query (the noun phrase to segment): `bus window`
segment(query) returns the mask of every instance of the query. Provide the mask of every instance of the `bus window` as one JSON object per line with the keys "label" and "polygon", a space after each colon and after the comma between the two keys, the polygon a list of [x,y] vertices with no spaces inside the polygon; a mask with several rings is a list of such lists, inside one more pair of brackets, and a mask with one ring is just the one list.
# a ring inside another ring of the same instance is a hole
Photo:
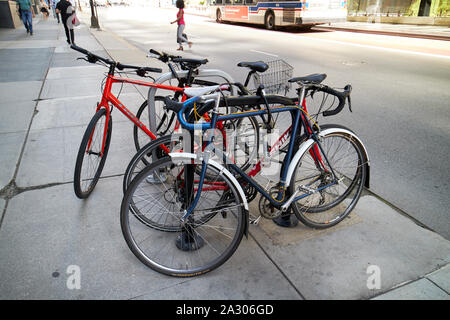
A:
{"label": "bus window", "polygon": [[245,0],[245,4],[252,4],[256,3],[257,0]]}
{"label": "bus window", "polygon": [[231,0],[225,0],[225,4],[231,4],[232,3]]}
{"label": "bus window", "polygon": [[234,0],[233,3],[233,4],[238,5],[242,5],[243,4],[243,0]]}

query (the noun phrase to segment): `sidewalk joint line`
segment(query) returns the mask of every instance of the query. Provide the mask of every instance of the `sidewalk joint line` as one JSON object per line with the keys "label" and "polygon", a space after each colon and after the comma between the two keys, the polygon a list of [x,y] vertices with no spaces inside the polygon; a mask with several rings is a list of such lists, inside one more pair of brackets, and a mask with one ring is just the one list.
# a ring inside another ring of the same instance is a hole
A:
{"label": "sidewalk joint line", "polygon": [[281,274],[287,281],[301,298],[301,299],[306,300],[306,298],[289,278],[287,275],[281,268],[270,256],[267,252],[262,246],[256,239],[252,234],[250,231],[248,232],[250,236],[255,242],[262,251],[267,258],[268,258]]}

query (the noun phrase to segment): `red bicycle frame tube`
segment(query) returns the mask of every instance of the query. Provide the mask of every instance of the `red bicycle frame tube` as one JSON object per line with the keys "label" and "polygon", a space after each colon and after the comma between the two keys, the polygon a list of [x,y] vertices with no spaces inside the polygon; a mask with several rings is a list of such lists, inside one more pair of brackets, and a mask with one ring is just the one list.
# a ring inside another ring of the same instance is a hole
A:
{"label": "red bicycle frame tube", "polygon": [[[155,134],[151,131],[128,109],[112,94],[111,90],[114,83],[128,83],[142,86],[151,87],[178,92],[183,92],[184,88],[177,87],[159,84],[127,78],[125,78],[109,75],[108,74],[101,101],[97,107],[96,112],[102,108],[106,108],[107,113],[102,144],[101,155],[103,155],[106,140],[107,130],[109,124],[110,114],[110,109],[109,102],[118,109],[130,120],[148,135],[153,140],[157,138]],[[165,145],[160,145],[165,152],[169,153],[170,151]],[[89,150],[92,139],[91,135],[87,148]]]}

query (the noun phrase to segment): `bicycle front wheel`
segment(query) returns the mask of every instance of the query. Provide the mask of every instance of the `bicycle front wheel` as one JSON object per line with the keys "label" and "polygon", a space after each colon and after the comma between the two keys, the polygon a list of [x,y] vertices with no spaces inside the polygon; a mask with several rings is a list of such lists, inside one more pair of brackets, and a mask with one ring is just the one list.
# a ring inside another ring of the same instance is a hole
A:
{"label": "bicycle front wheel", "polygon": [[[122,202],[121,211],[121,226],[124,237],[130,249],[139,260],[149,267],[161,273],[178,277],[196,276],[210,271],[218,267],[228,260],[237,248],[242,238],[245,228],[245,217],[241,199],[235,185],[224,175],[223,171],[208,165],[207,172],[208,178],[201,193],[200,201],[192,214],[184,222],[180,221],[186,207],[185,200],[186,185],[192,185],[184,182],[186,167],[196,165],[175,163],[170,157],[166,157],[150,164],[135,178],[129,186]],[[198,177],[195,168],[190,168],[194,174],[193,193],[197,192]],[[152,175],[152,180],[147,178]]]}
{"label": "bicycle front wheel", "polygon": [[76,161],[74,176],[74,190],[77,197],[81,199],[84,199],[88,197],[95,187],[99,179],[105,163],[107,156],[111,139],[112,127],[112,117],[109,118],[104,148],[102,153],[103,138],[105,130],[107,111],[103,108],[98,110],[91,120],[85,132],[81,142]]}
{"label": "bicycle front wheel", "polygon": [[302,197],[291,205],[297,218],[306,225],[315,228],[327,228],[335,225],[345,218],[355,206],[360,197],[367,174],[365,151],[355,138],[347,132],[339,129],[321,137],[320,144],[312,143],[302,155],[294,171],[290,186],[291,195],[297,188],[304,191]]}

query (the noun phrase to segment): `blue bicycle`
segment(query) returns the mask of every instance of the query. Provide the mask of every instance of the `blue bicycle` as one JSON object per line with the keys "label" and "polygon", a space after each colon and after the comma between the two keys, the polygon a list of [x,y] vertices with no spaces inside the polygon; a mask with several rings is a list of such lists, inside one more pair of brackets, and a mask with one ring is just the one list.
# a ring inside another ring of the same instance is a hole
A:
{"label": "blue bicycle", "polygon": [[[347,86],[343,93],[321,84],[327,75],[314,75],[289,80],[299,84],[297,104],[285,97],[277,95],[266,95],[261,87],[257,95],[226,98],[215,87],[195,88],[198,95],[182,103],[166,99],[166,108],[175,112],[182,127],[191,133],[197,130],[208,131],[206,148],[195,148],[193,138],[178,151],[174,150],[168,155],[151,163],[133,179],[124,196],[121,208],[121,228],[130,250],[145,264],[160,273],[179,277],[196,276],[213,270],[229,259],[238,247],[243,235],[247,235],[249,226],[248,197],[249,190],[260,193],[263,204],[260,208],[265,218],[274,218],[291,208],[299,220],[310,227],[323,228],[334,226],[345,218],[357,204],[364,186],[369,186],[369,159],[363,143],[351,130],[339,125],[327,125],[319,127],[302,107],[304,99],[308,92],[321,91],[338,97],[339,103],[337,109],[324,111],[323,116],[338,114],[343,108],[347,98],[350,102],[351,87]],[[268,190],[236,165],[215,142],[217,123],[248,117],[263,117],[265,127],[270,132],[273,114],[289,113],[292,119],[287,148],[279,170],[279,182]],[[203,112],[211,112],[210,122],[194,123],[187,121],[200,104]],[[258,106],[252,110],[223,114],[219,112],[224,104],[228,109],[241,104]]]}

